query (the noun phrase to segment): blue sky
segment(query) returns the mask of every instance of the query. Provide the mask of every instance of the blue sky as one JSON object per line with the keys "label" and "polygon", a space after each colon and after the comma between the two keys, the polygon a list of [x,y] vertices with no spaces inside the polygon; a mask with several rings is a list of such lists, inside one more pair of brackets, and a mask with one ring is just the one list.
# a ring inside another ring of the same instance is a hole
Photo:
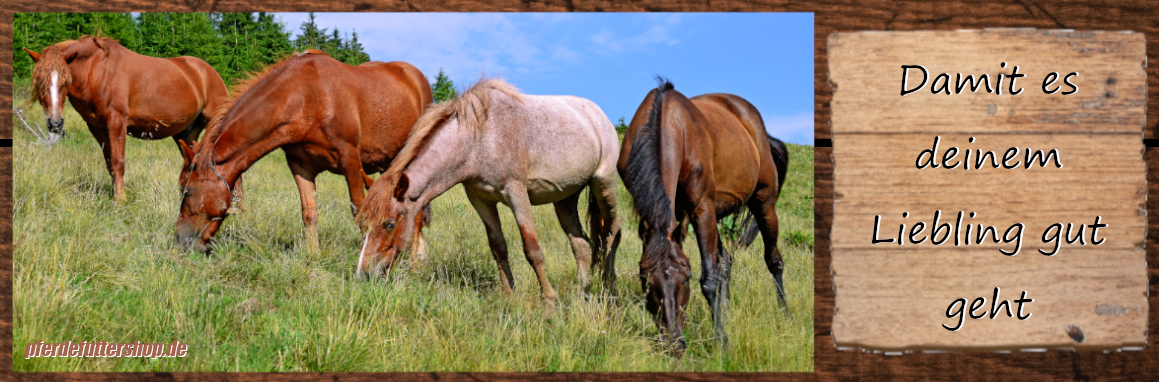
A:
{"label": "blue sky", "polygon": [[[813,145],[813,15],[808,13],[630,13],[316,13],[316,23],[326,29],[338,28],[344,36],[354,29],[372,61],[408,61],[433,80],[441,67],[460,88],[484,75],[502,77],[528,94],[567,94],[588,98],[599,105],[614,124],[621,116],[629,121],[649,90],[655,87],[655,74],[668,78],[687,97],[716,91],[736,94],[747,99],[760,110],[770,133],[786,142]],[[298,34],[307,13],[283,13],[278,15],[292,33]]]}

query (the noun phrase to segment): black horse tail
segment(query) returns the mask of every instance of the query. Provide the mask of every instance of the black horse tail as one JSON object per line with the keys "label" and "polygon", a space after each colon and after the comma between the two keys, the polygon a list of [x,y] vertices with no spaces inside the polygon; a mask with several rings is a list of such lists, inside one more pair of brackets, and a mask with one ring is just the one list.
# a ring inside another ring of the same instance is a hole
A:
{"label": "black horse tail", "polygon": [[594,185],[588,185],[588,209],[590,238],[592,245],[592,257],[593,265],[598,264],[604,260],[600,256],[605,252],[607,247],[606,238],[602,233],[610,222],[606,221],[608,217],[604,216],[596,198],[596,192],[600,191],[595,189]]}
{"label": "black horse tail", "polygon": [[[777,196],[779,197],[786,177],[789,158],[787,148],[782,141],[767,134],[767,139],[770,146],[771,152],[778,175],[778,183]],[[745,247],[749,246],[755,239],[759,232],[759,228],[752,213],[745,207],[738,215],[736,219],[741,227],[746,227],[737,242],[740,246]]]}
{"label": "black horse tail", "polygon": [[[636,132],[633,140],[624,175],[625,185],[632,198],[635,212],[640,218],[642,240],[646,243],[640,264],[642,281],[647,291],[647,276],[675,250],[674,245],[667,237],[667,233],[672,231],[675,224],[670,198],[666,193],[661,176],[661,150],[660,127],[661,117],[666,91],[673,89],[673,85],[665,79],[657,77],[658,85],[656,89],[651,110],[647,122]],[[649,237],[642,236],[650,231]]]}
{"label": "black horse tail", "polygon": [[779,196],[782,190],[787,174],[789,161],[788,150],[784,143],[780,140],[769,135],[767,137],[771,150],[774,162],[778,172],[778,187],[777,196]]}

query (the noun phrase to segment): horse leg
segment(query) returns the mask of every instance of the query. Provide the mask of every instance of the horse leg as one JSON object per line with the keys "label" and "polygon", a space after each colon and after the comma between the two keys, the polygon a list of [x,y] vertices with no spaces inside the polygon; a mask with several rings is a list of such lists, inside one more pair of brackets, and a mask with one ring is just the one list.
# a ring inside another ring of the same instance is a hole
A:
{"label": "horse leg", "polygon": [[525,256],[535,271],[541,287],[541,291],[548,311],[553,311],[558,300],[558,296],[549,281],[546,275],[544,255],[538,241],[530,199],[522,180],[508,182],[506,189],[507,202],[512,209],[521,234]]}
{"label": "horse leg", "polygon": [[110,116],[107,122],[108,145],[111,149],[111,154],[105,154],[112,174],[114,186],[115,200],[119,203],[123,203],[127,200],[125,191],[124,176],[125,146],[125,140],[127,136],[127,127],[125,119],[121,116],[116,114]]}
{"label": "horse leg", "polygon": [[343,171],[343,175],[347,182],[349,195],[351,203],[352,214],[356,216],[363,200],[365,196],[366,189],[368,188],[364,178],[365,174],[357,148],[340,151],[340,165]]}
{"label": "horse leg", "polygon": [[[115,179],[113,164],[112,155],[113,153],[112,144],[110,140],[108,131],[90,126],[90,131],[100,146],[106,165],[106,169],[109,174],[111,179]],[[115,180],[112,182],[115,185]],[[114,185],[114,193],[115,191],[115,186]]]}
{"label": "horse leg", "polygon": [[588,291],[590,284],[590,275],[589,271],[592,263],[593,248],[592,244],[584,233],[578,210],[579,192],[553,204],[560,224],[562,228],[569,238],[574,256],[577,262],[577,278],[584,291]]}
{"label": "horse leg", "polygon": [[514,280],[508,260],[508,248],[502,231],[500,218],[497,208],[497,203],[483,200],[468,190],[466,193],[471,204],[476,210],[480,216],[484,224],[488,238],[489,246],[498,266],[500,273],[500,281],[504,292],[509,295],[513,294]]}
{"label": "horse leg", "polygon": [[[599,231],[597,231],[596,217],[592,217],[593,223],[591,228],[593,237],[600,236],[598,250],[593,249],[593,253],[598,259],[599,265],[603,267],[603,276],[606,290],[610,291],[614,290],[616,278],[615,265],[615,257],[621,237],[621,222],[618,216],[616,207],[618,182],[616,178],[617,174],[613,172],[606,178],[595,178],[589,187],[589,191],[598,207],[600,224],[598,224]],[[593,240],[593,247],[597,244],[597,240]],[[597,211],[588,206],[592,212]]]}
{"label": "horse leg", "polygon": [[300,193],[302,209],[302,216],[305,227],[307,248],[312,252],[316,252],[319,248],[319,245],[316,226],[317,213],[315,179],[317,174],[300,166],[291,159],[288,160],[290,169],[293,174]]}
{"label": "horse leg", "polygon": [[728,317],[728,311],[730,300],[729,290],[731,279],[731,274],[732,256],[723,245],[723,241],[718,238],[717,245],[719,262],[718,267],[719,273],[722,277],[722,282],[720,285],[718,294],[721,301],[721,307],[722,321],[727,321]]}
{"label": "horse leg", "polygon": [[786,299],[783,279],[784,263],[780,252],[777,246],[779,231],[779,225],[775,207],[776,199],[773,186],[757,193],[748,203],[748,207],[753,214],[761,234],[764,246],[764,258],[769,271],[774,277],[777,296],[780,306],[788,312],[789,308]]}
{"label": "horse leg", "polygon": [[696,232],[698,245],[702,261],[702,275],[700,280],[702,292],[709,304],[713,314],[714,327],[721,343],[727,345],[727,336],[724,329],[725,313],[727,307],[721,292],[723,284],[728,283],[728,275],[722,273],[719,249],[719,236],[714,202],[711,197],[702,197],[694,208],[691,218]]}

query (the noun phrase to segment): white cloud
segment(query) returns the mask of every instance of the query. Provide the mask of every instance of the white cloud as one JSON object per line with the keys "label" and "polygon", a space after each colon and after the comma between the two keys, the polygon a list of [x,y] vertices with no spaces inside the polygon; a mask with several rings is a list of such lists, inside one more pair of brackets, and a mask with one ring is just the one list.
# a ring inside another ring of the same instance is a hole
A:
{"label": "white cloud", "polygon": [[[319,27],[331,30],[337,27],[344,36],[357,30],[360,42],[373,60],[386,61],[400,60],[412,63],[432,79],[441,67],[450,77],[459,81],[478,78],[481,74],[500,75],[519,73],[552,73],[563,67],[580,63],[593,48],[588,42],[594,43],[596,52],[615,53],[644,49],[657,45],[673,45],[680,42],[672,36],[673,27],[681,23],[682,15],[646,15],[638,19],[640,25],[628,36],[616,36],[608,29],[583,41],[566,35],[552,35],[550,28],[545,30],[543,25],[573,23],[578,19],[576,15],[547,13],[532,14],[530,18],[498,13],[314,13]],[[279,14],[288,29],[295,34],[300,33],[300,24],[309,18],[307,13]]]}
{"label": "white cloud", "polygon": [[767,132],[774,137],[786,142],[809,145],[813,145],[814,139],[814,115],[810,112],[802,112],[792,115],[787,115],[765,116],[763,118]]}
{"label": "white cloud", "polygon": [[[415,65],[432,79],[441,67],[454,79],[473,79],[484,73],[491,75],[500,75],[517,68],[533,68],[544,63],[545,53],[536,48],[531,34],[521,30],[504,14],[480,14],[356,13],[352,14],[316,13],[316,22],[320,27],[330,29],[337,27],[344,34],[357,30],[360,42],[373,60],[387,61],[402,60]],[[305,14],[283,14],[282,17],[288,29],[297,34],[299,25],[309,17]]]}
{"label": "white cloud", "polygon": [[682,18],[678,15],[672,15],[665,17],[660,17],[653,15],[648,17],[657,23],[638,35],[623,37],[615,36],[611,30],[605,29],[596,34],[589,37],[588,41],[597,46],[595,51],[617,53],[629,50],[641,50],[653,45],[674,45],[681,42],[670,35],[670,28],[680,23]]}
{"label": "white cloud", "polygon": [[570,62],[574,62],[578,60],[579,54],[563,45],[557,45],[553,51],[551,59],[557,61]]}

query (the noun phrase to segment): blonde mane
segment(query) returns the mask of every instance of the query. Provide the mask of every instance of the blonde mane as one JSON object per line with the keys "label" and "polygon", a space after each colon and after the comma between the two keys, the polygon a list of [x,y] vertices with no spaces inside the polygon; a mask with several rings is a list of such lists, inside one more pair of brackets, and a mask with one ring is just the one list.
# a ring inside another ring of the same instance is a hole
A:
{"label": "blonde mane", "polygon": [[221,134],[223,120],[233,106],[256,85],[267,78],[274,72],[295,58],[310,54],[327,54],[323,51],[311,49],[303,52],[296,52],[282,60],[265,66],[253,72],[249,73],[245,79],[230,87],[230,97],[213,113],[213,117],[207,125],[202,139],[196,143],[193,149],[196,161],[209,161],[212,156],[211,153],[213,144]]}
{"label": "blonde mane", "polygon": [[[425,147],[430,138],[451,119],[455,119],[459,126],[477,134],[485,131],[491,102],[491,90],[500,91],[518,102],[522,102],[521,94],[517,88],[499,78],[483,79],[477,82],[466,91],[453,99],[429,106],[414,126],[399,154],[393,159],[391,165],[380,179],[384,179],[399,173],[409,165]],[[357,217],[358,223],[364,227],[379,223],[385,213],[384,207],[386,199],[392,197],[396,182],[384,181],[374,183],[363,202]]]}
{"label": "blonde mane", "polygon": [[484,131],[491,102],[490,90],[499,91],[522,103],[519,90],[512,85],[499,78],[482,79],[456,98],[436,104],[430,105],[416,123],[399,154],[393,159],[390,168],[383,174],[392,174],[402,171],[417,155],[424,147],[429,138],[449,119],[454,118],[459,125],[477,133]]}

